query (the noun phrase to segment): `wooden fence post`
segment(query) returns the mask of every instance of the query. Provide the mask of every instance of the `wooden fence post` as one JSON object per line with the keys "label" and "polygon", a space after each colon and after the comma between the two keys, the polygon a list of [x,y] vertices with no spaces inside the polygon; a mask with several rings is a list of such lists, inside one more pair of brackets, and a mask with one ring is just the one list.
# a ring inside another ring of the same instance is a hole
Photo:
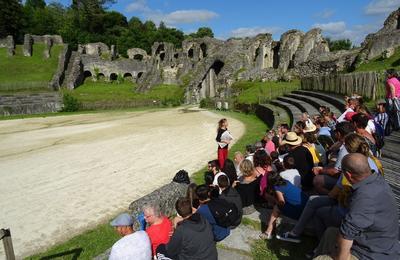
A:
{"label": "wooden fence post", "polygon": [[6,260],[15,260],[15,256],[14,252],[13,247],[10,230],[8,229],[0,229],[0,240],[3,240],[3,244],[5,251],[6,256]]}

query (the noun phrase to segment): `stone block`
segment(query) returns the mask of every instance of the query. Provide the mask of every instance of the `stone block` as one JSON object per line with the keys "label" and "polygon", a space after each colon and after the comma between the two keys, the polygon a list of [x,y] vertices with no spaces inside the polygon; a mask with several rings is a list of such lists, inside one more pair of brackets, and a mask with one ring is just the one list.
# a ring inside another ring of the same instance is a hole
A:
{"label": "stone block", "polygon": [[142,211],[142,207],[148,203],[158,203],[160,207],[162,213],[168,216],[171,216],[175,214],[175,204],[178,198],[186,195],[186,191],[188,186],[187,184],[183,184],[172,182],[167,184],[147,195],[135,201],[130,204],[129,209],[133,216],[137,216]]}
{"label": "stone block", "polygon": [[28,57],[32,56],[32,50],[33,40],[30,34],[25,34],[24,37],[23,54],[23,55]]}

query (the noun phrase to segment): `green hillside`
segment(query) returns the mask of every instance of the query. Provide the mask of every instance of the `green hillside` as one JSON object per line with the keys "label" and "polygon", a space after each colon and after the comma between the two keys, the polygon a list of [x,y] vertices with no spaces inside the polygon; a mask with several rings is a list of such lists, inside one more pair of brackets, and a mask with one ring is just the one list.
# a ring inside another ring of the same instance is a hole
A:
{"label": "green hillside", "polygon": [[33,57],[27,57],[23,56],[23,46],[19,45],[16,46],[16,56],[8,57],[6,48],[0,48],[0,91],[4,92],[13,91],[11,92],[20,91],[32,91],[47,90],[47,84],[52,78],[57,68],[59,55],[63,47],[62,45],[54,45],[51,50],[51,56],[48,60],[43,57],[43,53],[45,48],[45,44],[33,44]]}
{"label": "green hillside", "polygon": [[376,58],[372,60],[367,63],[362,64],[355,70],[356,72],[365,71],[382,71],[386,70],[390,68],[393,68],[399,71],[400,69],[400,48],[396,48],[394,55],[386,59],[384,59],[381,57]]}

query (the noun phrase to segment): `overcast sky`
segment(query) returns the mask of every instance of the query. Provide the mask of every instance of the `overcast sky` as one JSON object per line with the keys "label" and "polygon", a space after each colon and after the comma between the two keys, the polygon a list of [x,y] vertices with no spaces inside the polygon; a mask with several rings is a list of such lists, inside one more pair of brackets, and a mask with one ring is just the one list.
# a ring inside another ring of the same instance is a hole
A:
{"label": "overcast sky", "polygon": [[[374,32],[381,28],[385,19],[391,12],[400,7],[400,0],[279,0],[182,0],[117,0],[116,4],[111,5],[108,9],[122,12],[129,20],[133,15],[144,20],[152,20],[157,24],[163,20],[168,26],[178,28],[187,33],[195,32],[201,26],[211,27],[217,38],[226,39],[230,37],[240,37],[253,36],[259,33],[272,33],[275,39],[279,39],[281,34],[290,29],[299,29],[303,31],[316,27],[323,29],[323,34],[334,39],[347,38],[351,39],[354,43],[359,44],[368,33]],[[70,5],[71,0],[55,0],[65,5]]]}

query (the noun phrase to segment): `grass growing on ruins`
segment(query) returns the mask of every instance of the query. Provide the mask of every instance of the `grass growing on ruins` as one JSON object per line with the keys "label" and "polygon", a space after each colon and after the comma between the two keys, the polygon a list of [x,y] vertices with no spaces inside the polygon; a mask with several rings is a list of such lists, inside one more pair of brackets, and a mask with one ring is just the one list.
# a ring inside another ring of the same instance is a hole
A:
{"label": "grass growing on ruins", "polygon": [[[229,158],[232,159],[235,151],[239,151],[244,152],[246,144],[251,144],[257,141],[261,140],[261,138],[266,131],[267,127],[256,115],[239,113],[235,112],[219,112],[220,115],[234,118],[242,122],[245,126],[245,132],[243,136],[230,148],[229,154]],[[202,169],[196,172],[191,175],[192,181],[198,184],[203,184],[204,182],[203,176],[206,169],[207,162],[204,162],[205,167]],[[215,148],[215,160],[217,156],[217,145]]]}
{"label": "grass growing on ruins", "polygon": [[62,45],[54,45],[51,50],[51,57],[46,60],[43,56],[45,45],[43,44],[33,44],[33,57],[27,57],[23,56],[23,52],[21,44],[16,46],[16,56],[8,57],[6,48],[0,48],[0,91],[5,92],[25,91],[46,90],[48,91],[47,84],[52,78],[57,68],[58,62],[58,57],[63,47]]}
{"label": "grass growing on ruins", "polygon": [[264,103],[275,98],[284,94],[300,88],[300,80],[294,80],[290,82],[274,82],[270,81],[264,82],[248,82],[250,81],[236,82],[233,86],[234,91],[239,93],[237,100],[238,103],[253,104]]}
{"label": "grass growing on ruins", "polygon": [[176,85],[160,85],[153,87],[148,93],[139,93],[135,92],[136,84],[126,81],[120,83],[114,82],[106,82],[102,81],[94,82],[90,80],[86,80],[84,84],[72,91],[64,90],[64,93],[68,93],[78,99],[83,104],[83,109],[87,108],[88,109],[110,108],[133,107],[144,106],[152,104],[168,106],[175,106],[179,105],[183,102],[184,92],[184,88]]}
{"label": "grass growing on ruins", "polygon": [[381,57],[376,58],[372,60],[367,63],[362,64],[355,70],[356,72],[363,71],[382,71],[386,70],[390,68],[393,68],[397,70],[400,70],[400,48],[397,48],[394,54],[390,57],[386,59],[384,59]]}

